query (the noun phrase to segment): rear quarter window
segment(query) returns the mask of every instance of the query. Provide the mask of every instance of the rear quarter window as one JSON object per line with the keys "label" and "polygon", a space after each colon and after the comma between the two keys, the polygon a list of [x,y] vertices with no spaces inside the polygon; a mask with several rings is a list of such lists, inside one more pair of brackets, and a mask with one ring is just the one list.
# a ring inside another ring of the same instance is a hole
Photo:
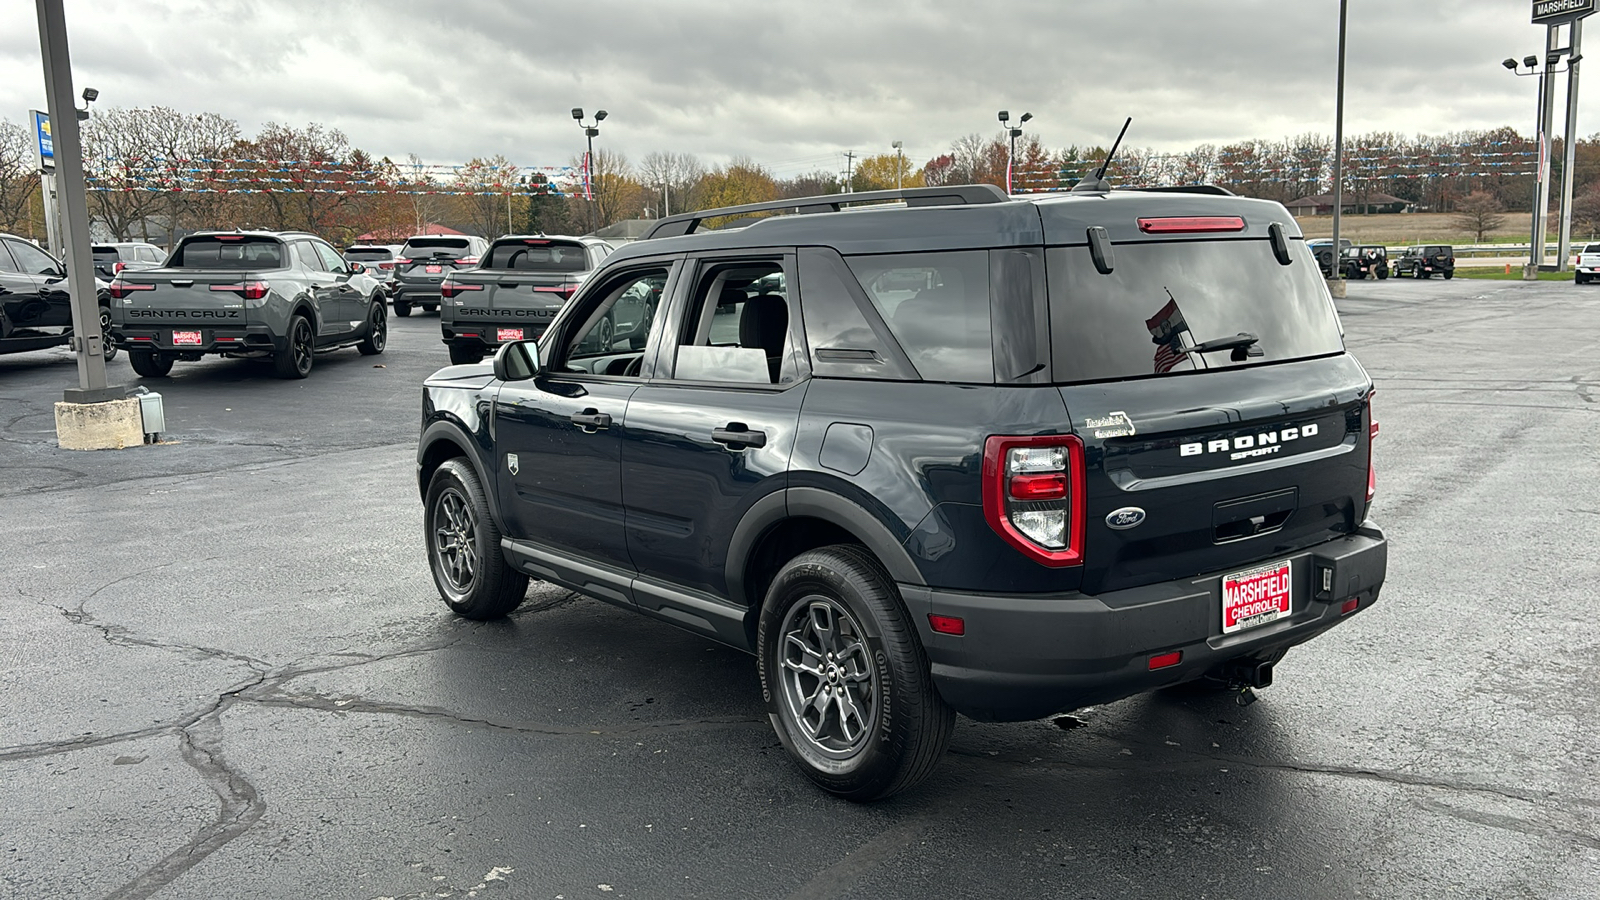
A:
{"label": "rear quarter window", "polygon": [[[1337,320],[1311,251],[1301,242],[1291,242],[1292,264],[1280,265],[1266,240],[1184,241],[1117,244],[1114,272],[1104,276],[1095,267],[1086,246],[1047,249],[1052,362],[1056,382],[1112,380],[1262,364],[1339,353],[1344,350]],[[1198,344],[1241,334],[1255,334],[1260,356],[1238,358],[1231,349],[1197,354],[1183,352]]]}
{"label": "rear quarter window", "polygon": [[993,383],[994,379],[994,355],[991,329],[989,256],[986,250],[930,253],[859,256],[847,257],[846,262],[921,378],[930,381]]}

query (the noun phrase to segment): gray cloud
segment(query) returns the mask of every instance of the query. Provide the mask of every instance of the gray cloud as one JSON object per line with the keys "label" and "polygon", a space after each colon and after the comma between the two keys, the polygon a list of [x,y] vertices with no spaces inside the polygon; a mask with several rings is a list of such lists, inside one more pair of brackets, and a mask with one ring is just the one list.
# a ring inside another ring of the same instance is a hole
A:
{"label": "gray cloud", "polygon": [[[67,0],[77,84],[99,87],[103,104],[220,112],[252,131],[265,121],[322,123],[343,130],[357,147],[396,158],[412,152],[440,163],[499,153],[525,164],[562,164],[583,148],[568,108],[608,109],[600,142],[636,158],[653,150],[697,153],[710,162],[747,155],[786,174],[836,166],[839,152],[884,153],[896,139],[920,162],[969,132],[998,133],[995,110],[1033,111],[1028,128],[1050,146],[1105,143],[1128,114],[1136,119],[1129,143],[1162,149],[1332,130],[1337,10],[1335,0],[1180,0],[945,2],[718,2],[714,0],[562,3],[400,0],[396,2],[154,2]],[[1499,59],[1538,51],[1544,30],[1529,25],[1526,0],[1355,0],[1349,31],[1346,130],[1432,133],[1507,125],[1530,131],[1535,85],[1500,68]],[[12,2],[0,28],[0,114],[17,122],[43,99],[33,10]]]}

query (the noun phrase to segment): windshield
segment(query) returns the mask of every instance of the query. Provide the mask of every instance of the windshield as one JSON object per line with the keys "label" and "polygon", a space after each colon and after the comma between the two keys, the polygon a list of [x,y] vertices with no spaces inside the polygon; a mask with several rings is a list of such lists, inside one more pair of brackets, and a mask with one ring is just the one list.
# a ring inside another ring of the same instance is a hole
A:
{"label": "windshield", "polygon": [[[1266,240],[1184,241],[1117,245],[1115,270],[1109,275],[1099,274],[1085,246],[1047,250],[1055,380],[1069,382],[1117,379],[1275,362],[1343,352],[1342,338],[1318,268],[1302,242],[1291,242],[1292,264],[1280,265]],[[1253,334],[1258,357],[1232,348],[1202,354],[1185,352],[1196,345],[1233,337],[1241,333]]]}
{"label": "windshield", "polygon": [[589,269],[585,248],[581,243],[543,239],[517,239],[495,243],[490,248],[485,268],[494,269],[545,272],[580,272]]}
{"label": "windshield", "polygon": [[408,241],[402,250],[401,257],[411,259],[420,259],[443,258],[454,259],[466,256],[470,243],[464,238],[437,237],[439,238],[415,238]]}
{"label": "windshield", "polygon": [[275,238],[262,236],[223,235],[193,237],[183,240],[169,261],[169,267],[188,268],[276,269],[286,266],[283,245]]}

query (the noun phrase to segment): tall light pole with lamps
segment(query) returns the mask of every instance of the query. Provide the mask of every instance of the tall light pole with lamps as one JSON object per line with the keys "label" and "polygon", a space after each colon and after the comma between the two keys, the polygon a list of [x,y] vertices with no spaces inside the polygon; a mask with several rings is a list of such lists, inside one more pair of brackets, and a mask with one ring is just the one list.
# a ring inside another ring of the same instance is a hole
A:
{"label": "tall light pole with lamps", "polygon": [[[1528,55],[1519,62],[1511,57],[1503,61],[1502,65],[1518,77],[1539,76],[1538,101],[1536,112],[1535,140],[1538,150],[1532,207],[1529,261],[1524,271],[1524,280],[1535,280],[1545,257],[1545,241],[1548,230],[1550,123],[1553,113],[1553,75],[1560,71],[1554,68],[1560,61],[1560,52],[1547,47],[1544,70],[1537,70],[1540,59],[1537,55]],[[1528,71],[1521,71],[1520,66],[1525,66]]]}
{"label": "tall light pole with lamps", "polygon": [[1009,124],[1009,112],[1001,109],[998,113],[998,120],[1006,129],[1009,142],[1006,177],[1006,188],[1007,194],[1013,193],[1014,185],[1014,168],[1015,146],[1017,139],[1022,135],[1023,131],[1020,125],[1029,121],[1033,117],[1031,112],[1024,112],[1015,127]]}
{"label": "tall light pole with lamps", "polygon": [[593,138],[599,135],[599,123],[607,117],[607,111],[602,109],[596,112],[593,124],[583,123],[584,113],[583,108],[572,108],[571,113],[572,117],[584,131],[587,142],[587,151],[584,163],[584,183],[585,195],[590,204],[590,217],[591,232],[598,229],[594,200],[593,183]]}

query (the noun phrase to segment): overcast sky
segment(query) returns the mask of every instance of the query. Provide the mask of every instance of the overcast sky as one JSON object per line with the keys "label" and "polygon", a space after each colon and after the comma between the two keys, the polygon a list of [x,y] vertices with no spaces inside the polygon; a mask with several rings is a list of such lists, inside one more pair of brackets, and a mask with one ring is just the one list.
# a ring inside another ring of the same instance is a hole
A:
{"label": "overcast sky", "polygon": [[[1200,143],[1333,132],[1338,0],[1030,0],[975,2],[888,0],[661,0],[634,2],[254,0],[65,0],[76,88],[97,87],[101,106],[161,106],[233,117],[248,135],[265,121],[333,126],[373,155],[451,163],[501,153],[521,165],[561,165],[584,148],[569,108],[608,109],[598,142],[636,159],[653,150],[694,153],[710,164],[743,154],[784,176],[842,167],[842,152],[885,153],[896,139],[919,165],[968,133],[998,134],[997,109],[1035,114],[1026,127],[1051,147],[1108,142],[1131,114],[1130,145],[1180,151]],[[1350,0],[1346,131],[1440,132],[1507,125],[1532,132],[1536,79],[1513,77],[1499,61],[1539,52],[1545,29],[1530,24],[1530,0]],[[0,16],[0,116],[17,123],[45,103],[33,2],[2,0]],[[1579,134],[1589,135],[1593,116],[1580,116]]]}

